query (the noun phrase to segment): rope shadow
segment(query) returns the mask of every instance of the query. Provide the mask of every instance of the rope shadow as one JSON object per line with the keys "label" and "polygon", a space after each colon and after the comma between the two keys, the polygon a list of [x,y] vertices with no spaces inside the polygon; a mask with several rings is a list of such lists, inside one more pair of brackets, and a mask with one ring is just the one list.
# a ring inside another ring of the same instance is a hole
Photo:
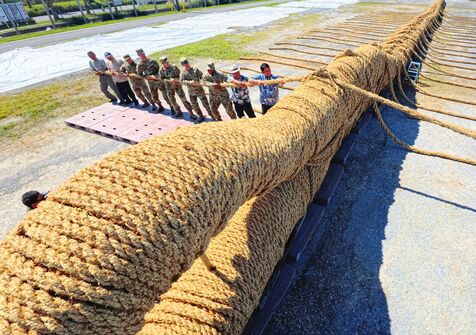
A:
{"label": "rope shadow", "polygon": [[[401,148],[386,136],[374,118],[368,127],[360,135],[340,183],[336,191],[336,195],[321,223],[324,227],[324,232],[320,240],[313,238],[300,265],[300,276],[293,285],[287,298],[282,302],[264,334],[282,335],[297,334],[391,334],[391,324],[386,297],[379,276],[383,258],[382,247],[390,208],[394,201],[394,194],[400,186],[400,170],[408,152]],[[419,121],[405,116],[398,111],[388,107],[385,116],[391,128],[407,143],[414,144],[419,131]],[[406,93],[414,102],[416,92],[413,88],[407,87]]]}

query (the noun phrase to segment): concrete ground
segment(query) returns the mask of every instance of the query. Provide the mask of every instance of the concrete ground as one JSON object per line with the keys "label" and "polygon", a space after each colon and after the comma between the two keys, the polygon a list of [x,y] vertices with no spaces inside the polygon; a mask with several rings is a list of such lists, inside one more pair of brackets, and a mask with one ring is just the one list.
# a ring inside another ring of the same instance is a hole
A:
{"label": "concrete ground", "polygon": [[[357,141],[342,179],[323,219],[324,233],[320,241],[314,237],[299,265],[299,274],[287,295],[282,302],[265,332],[272,335],[327,334],[473,334],[476,327],[475,303],[476,299],[476,167],[437,158],[407,152],[388,138],[374,117]],[[420,148],[445,152],[469,158],[476,159],[476,142],[471,139],[431,124],[410,119],[398,111],[386,107],[383,116],[390,128],[401,139]],[[469,115],[476,115],[476,107],[427,97],[417,94],[416,101]],[[431,92],[475,101],[471,90],[445,86]],[[431,115],[476,130],[474,122],[426,112]]]}

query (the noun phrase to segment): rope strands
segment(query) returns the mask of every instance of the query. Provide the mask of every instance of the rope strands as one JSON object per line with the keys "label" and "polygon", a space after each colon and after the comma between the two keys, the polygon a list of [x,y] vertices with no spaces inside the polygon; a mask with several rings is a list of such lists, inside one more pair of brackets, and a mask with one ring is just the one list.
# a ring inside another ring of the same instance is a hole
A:
{"label": "rope strands", "polygon": [[423,73],[420,73],[420,78],[426,79],[426,80],[430,81],[444,84],[449,85],[466,88],[473,90],[476,90],[476,87],[455,82],[449,81],[444,80],[432,77],[429,77]]}
{"label": "rope strands", "polygon": [[402,112],[416,119],[433,123],[440,126],[451,130],[455,132],[469,137],[476,140],[476,131],[462,127],[457,125],[422,114],[417,111],[405,106],[382,97],[374,93],[365,90],[361,88],[344,81],[334,78],[337,84],[367,97],[373,100],[389,106]]}
{"label": "rope strands", "polygon": [[337,44],[342,44],[352,46],[360,46],[360,44],[347,41],[343,41],[338,39],[332,39],[321,37],[309,37],[303,36],[301,37],[297,37],[297,39],[302,40],[315,40],[324,41]]}
{"label": "rope strands", "polygon": [[325,46],[319,46],[306,44],[302,43],[292,42],[278,42],[274,44],[277,45],[287,45],[300,46],[315,49],[327,50],[341,52],[345,51],[347,49],[339,48],[333,48]]}
{"label": "rope strands", "polygon": [[[303,215],[303,209],[325,175],[329,160],[358,118],[375,98],[392,81],[386,69],[388,64],[404,65],[409,59],[415,43],[426,32],[428,20],[439,15],[444,1],[438,0],[426,10],[397,31],[380,45],[366,45],[339,55],[324,70],[317,70],[304,78],[301,85],[280,101],[263,117],[187,127],[137,144],[83,169],[64,183],[22,221],[0,244],[0,334],[133,334],[143,326],[145,314],[156,302],[159,295],[164,294],[164,302],[158,314],[148,314],[144,328],[165,326],[173,333],[191,334],[198,329],[200,334],[239,334],[247,317],[258,303],[266,279],[270,274],[294,219]],[[219,282],[209,281],[199,272],[188,272],[197,257],[201,256],[215,235],[215,241],[207,255],[222,275]],[[275,207],[255,204],[268,195],[283,204],[279,216]],[[437,120],[435,123],[474,138],[475,132]],[[178,283],[190,273],[197,285],[186,291]],[[256,258],[251,253],[260,253],[264,246],[260,241],[271,241],[269,248]],[[241,282],[235,270],[251,267],[239,273],[250,282]],[[155,334],[168,334],[160,328],[154,328]],[[232,235],[226,235],[227,228],[234,229]],[[252,211],[262,211],[255,216]]]}
{"label": "rope strands", "polygon": [[[413,55],[421,62],[426,64],[429,67],[437,71],[448,75],[454,77],[456,77],[469,80],[476,81],[476,77],[472,77],[466,76],[459,74],[454,73],[443,70],[442,69],[435,66],[430,63],[426,62],[425,61],[416,51],[412,51]],[[440,65],[444,65],[446,64],[434,63]],[[447,65],[445,66],[450,66],[451,68],[451,65]]]}
{"label": "rope strands", "polygon": [[418,148],[410,145],[402,141],[392,132],[384,121],[378,106],[375,102],[373,104],[374,111],[382,127],[389,137],[399,145],[409,151],[424,155],[446,159],[467,164],[472,165],[476,165],[476,160],[469,159],[460,157],[445,153],[436,151],[431,151]]}
{"label": "rope strands", "polygon": [[326,54],[318,52],[307,51],[294,48],[286,47],[270,47],[269,50],[274,50],[289,51],[306,54],[313,55],[321,56],[326,57],[331,57],[331,58],[335,56],[335,54]]}
{"label": "rope strands", "polygon": [[422,85],[418,85],[413,82],[409,76],[408,72],[405,69],[404,73],[406,77],[412,86],[419,92],[425,95],[440,99],[446,100],[459,103],[471,105],[476,105],[476,102],[469,101],[445,96],[443,96],[429,92],[420,87]]}
{"label": "rope strands", "polygon": [[[454,60],[438,57],[437,61],[437,56],[435,57],[427,54],[420,48],[419,44],[416,44],[415,54],[416,52],[420,58],[427,60],[431,62],[438,65],[450,67],[464,70],[469,71],[476,71],[476,67],[474,68],[457,65],[449,64],[438,61],[441,60],[442,60],[455,63],[458,64],[476,64],[476,63]],[[426,65],[428,62],[425,61]]]}
{"label": "rope strands", "polygon": [[[397,76],[397,80],[399,91],[400,93],[403,97],[410,105],[414,107],[419,108],[437,113],[451,116],[459,118],[466,119],[474,121],[476,121],[476,116],[471,116],[458,113],[444,110],[423,105],[416,102],[410,99],[406,94],[403,88],[401,81],[401,73]],[[398,102],[398,99],[396,99],[396,95],[394,91],[394,84],[393,82],[390,86],[395,101]]]}
{"label": "rope strands", "polygon": [[[312,198],[312,193],[323,178],[316,173],[319,167],[306,167],[291,180],[284,183],[264,195],[251,200],[241,207],[220,234],[213,239],[207,251],[212,263],[218,265],[215,272],[208,271],[196,260],[191,268],[182,276],[151,310],[145,317],[145,324],[138,335],[173,334],[240,334],[252,312],[259,297],[273,271],[275,265],[282,255],[286,241],[294,225],[305,212],[307,204]],[[325,167],[329,164],[327,160],[320,167]],[[238,291],[243,293],[237,296]],[[297,194],[300,198],[296,199]]]}
{"label": "rope strands", "polygon": [[316,68],[309,66],[293,63],[285,62],[278,59],[278,60],[261,57],[255,56],[243,56],[239,58],[241,59],[239,60],[246,60],[259,61],[263,62],[279,64],[302,69],[310,70],[314,70]]}
{"label": "rope strands", "polygon": [[[379,38],[363,36],[356,37],[355,35],[347,33],[333,33],[330,32],[326,33],[309,33],[301,36],[306,37],[317,37],[334,38],[340,41],[344,41],[342,40],[361,43],[363,44],[380,41],[382,39],[380,38]],[[314,35],[317,34],[319,35]],[[325,36],[320,36],[323,35]]]}
{"label": "rope strands", "polygon": [[354,33],[358,32],[360,34],[354,34],[361,38],[363,33],[364,33],[369,36],[374,36],[380,38],[388,36],[390,34],[386,34],[371,32],[363,30],[348,29],[342,28],[338,28],[331,26],[325,28],[325,30],[311,30],[308,32],[312,33],[316,32],[317,33],[326,32],[330,32],[334,31],[344,33]]}
{"label": "rope strands", "polygon": [[262,54],[266,56],[270,56],[276,58],[285,59],[289,60],[302,62],[309,63],[313,63],[322,65],[326,65],[329,63],[313,59],[307,59],[289,56],[281,55],[276,54],[267,52],[260,52],[260,54]]}

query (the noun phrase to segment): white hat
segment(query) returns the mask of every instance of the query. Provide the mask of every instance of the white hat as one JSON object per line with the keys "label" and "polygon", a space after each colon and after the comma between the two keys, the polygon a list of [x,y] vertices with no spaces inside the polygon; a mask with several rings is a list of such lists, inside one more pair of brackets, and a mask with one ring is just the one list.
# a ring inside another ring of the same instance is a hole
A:
{"label": "white hat", "polygon": [[232,65],[232,67],[230,69],[230,73],[236,73],[240,71],[240,68],[236,65]]}

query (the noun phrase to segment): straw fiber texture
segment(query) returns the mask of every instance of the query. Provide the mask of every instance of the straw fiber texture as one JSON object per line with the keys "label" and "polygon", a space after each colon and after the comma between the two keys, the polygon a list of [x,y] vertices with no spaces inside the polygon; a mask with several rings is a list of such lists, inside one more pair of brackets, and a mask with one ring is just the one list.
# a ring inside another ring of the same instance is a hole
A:
{"label": "straw fiber texture", "polygon": [[[408,60],[416,43],[442,8],[443,1],[439,0],[381,45],[367,45],[338,57],[322,71],[317,71],[308,76],[298,88],[283,99],[264,117],[188,127],[141,143],[104,159],[71,177],[34,210],[0,243],[0,334],[133,334],[142,328],[145,314],[207,247],[212,237],[220,233],[241,205],[257,196],[276,196],[274,192],[290,192],[278,206],[258,198],[240,210],[234,220],[237,235],[214,244],[214,248],[228,251],[221,260],[218,253],[212,253],[212,259],[228,280],[236,283],[229,288],[220,283],[208,288],[226,289],[219,298],[209,298],[217,303],[198,318],[186,316],[170,320],[169,324],[192,321],[204,327],[190,325],[204,334],[212,333],[237,334],[257,303],[265,282],[280,255],[291,226],[304,212],[305,205],[325,174],[329,161],[343,138],[372,100],[364,95],[336,86],[333,77],[377,94],[385,88]],[[312,179],[289,187],[294,178],[308,172],[310,168]],[[272,238],[277,247],[268,249],[258,243],[263,238]],[[263,272],[249,284],[243,285],[238,273],[246,279]],[[180,297],[192,308],[194,295]],[[251,270],[238,270],[239,262],[247,263]],[[286,222],[285,227],[273,227],[280,222]]]}

